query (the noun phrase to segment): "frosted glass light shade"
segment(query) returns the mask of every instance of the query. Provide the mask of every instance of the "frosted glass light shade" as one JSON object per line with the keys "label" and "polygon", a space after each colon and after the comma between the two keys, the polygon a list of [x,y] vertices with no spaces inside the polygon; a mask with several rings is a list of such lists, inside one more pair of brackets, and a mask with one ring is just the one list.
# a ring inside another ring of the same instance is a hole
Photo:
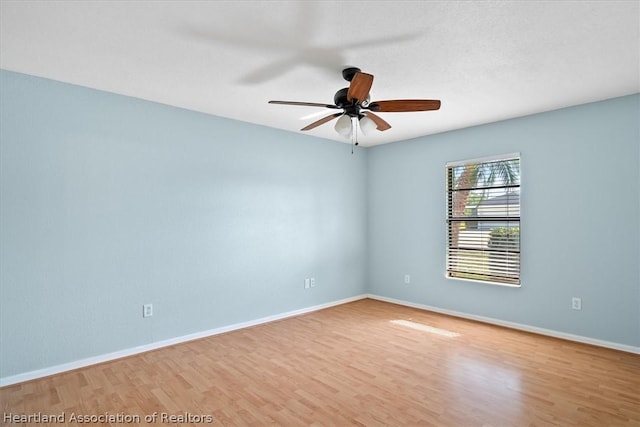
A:
{"label": "frosted glass light shade", "polygon": [[344,113],[337,121],[334,127],[337,133],[344,137],[349,138],[352,132],[352,126],[351,117]]}
{"label": "frosted glass light shade", "polygon": [[364,135],[369,135],[373,133],[373,132],[377,127],[376,123],[373,120],[366,116],[363,116],[359,121],[360,126],[361,130]]}

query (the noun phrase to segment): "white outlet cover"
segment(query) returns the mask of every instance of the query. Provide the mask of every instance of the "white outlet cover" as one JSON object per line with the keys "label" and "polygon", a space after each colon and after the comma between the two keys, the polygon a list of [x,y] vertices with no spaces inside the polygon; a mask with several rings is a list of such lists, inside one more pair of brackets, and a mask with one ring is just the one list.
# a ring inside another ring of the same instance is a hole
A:
{"label": "white outlet cover", "polygon": [[143,317],[151,317],[153,314],[153,308],[152,304],[146,304],[144,305],[143,306]]}
{"label": "white outlet cover", "polygon": [[572,299],[572,308],[575,310],[581,310],[581,298],[575,297],[573,298]]}

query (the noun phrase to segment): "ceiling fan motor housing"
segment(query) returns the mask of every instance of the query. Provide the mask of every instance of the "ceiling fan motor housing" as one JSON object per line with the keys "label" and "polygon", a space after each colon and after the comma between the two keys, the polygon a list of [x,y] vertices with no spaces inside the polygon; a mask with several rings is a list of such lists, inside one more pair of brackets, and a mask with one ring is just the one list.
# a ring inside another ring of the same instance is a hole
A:
{"label": "ceiling fan motor housing", "polygon": [[337,91],[334,96],[334,104],[341,108],[351,103],[347,101],[347,98],[348,88],[344,88]]}
{"label": "ceiling fan motor housing", "polygon": [[348,101],[347,95],[349,88],[344,88],[337,91],[334,96],[334,101],[335,105],[339,107],[344,109],[346,114],[352,117],[359,117],[361,107],[367,105],[369,101],[369,94],[367,97],[360,105],[356,100]]}

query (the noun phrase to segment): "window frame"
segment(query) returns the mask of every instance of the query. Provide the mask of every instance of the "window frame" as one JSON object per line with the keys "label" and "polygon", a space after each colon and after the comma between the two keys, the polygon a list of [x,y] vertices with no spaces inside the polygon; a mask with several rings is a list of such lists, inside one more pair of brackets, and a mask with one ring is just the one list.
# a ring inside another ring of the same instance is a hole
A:
{"label": "window frame", "polygon": [[[445,269],[444,274],[446,279],[468,282],[472,282],[491,285],[503,286],[513,288],[520,288],[522,285],[522,277],[521,262],[522,258],[521,243],[522,230],[521,225],[522,213],[521,209],[522,203],[522,164],[520,152],[511,153],[447,162],[445,166],[445,232],[446,250]],[[451,168],[473,164],[480,164],[508,160],[518,160],[519,172],[519,183],[517,186],[519,193],[519,214],[517,217],[519,233],[518,240],[518,265],[517,283],[512,283],[495,280],[487,280],[476,278],[469,278],[453,276],[450,273],[450,261],[451,241],[450,222],[452,218],[449,216],[450,210],[450,201],[452,190],[450,190],[449,174]]]}

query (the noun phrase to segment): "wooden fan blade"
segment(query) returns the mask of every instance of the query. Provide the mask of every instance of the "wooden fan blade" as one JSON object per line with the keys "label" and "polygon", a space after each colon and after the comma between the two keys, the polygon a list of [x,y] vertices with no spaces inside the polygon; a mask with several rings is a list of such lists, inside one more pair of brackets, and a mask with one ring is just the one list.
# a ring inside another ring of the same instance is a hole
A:
{"label": "wooden fan blade", "polygon": [[318,103],[305,102],[289,101],[283,101],[272,100],[267,103],[274,104],[288,105],[305,106],[322,107],[336,109],[341,108],[335,105]]}
{"label": "wooden fan blade", "polygon": [[351,101],[355,98],[359,104],[365,100],[366,100],[372,85],[374,76],[370,74],[358,72],[353,76],[347,94],[347,100]]}
{"label": "wooden fan blade", "polygon": [[383,131],[387,130],[391,128],[391,125],[384,120],[380,117],[371,112],[363,112],[363,114],[364,114],[375,122],[379,131]]}
{"label": "wooden fan blade", "polygon": [[343,115],[343,113],[336,113],[325,117],[310,124],[301,129],[301,131],[306,131],[314,128],[332,120],[338,117]]}
{"label": "wooden fan blade", "polygon": [[397,100],[375,101],[370,103],[366,108],[372,111],[379,112],[404,112],[423,111],[438,110],[441,105],[441,100],[429,100],[409,99],[407,100]]}

